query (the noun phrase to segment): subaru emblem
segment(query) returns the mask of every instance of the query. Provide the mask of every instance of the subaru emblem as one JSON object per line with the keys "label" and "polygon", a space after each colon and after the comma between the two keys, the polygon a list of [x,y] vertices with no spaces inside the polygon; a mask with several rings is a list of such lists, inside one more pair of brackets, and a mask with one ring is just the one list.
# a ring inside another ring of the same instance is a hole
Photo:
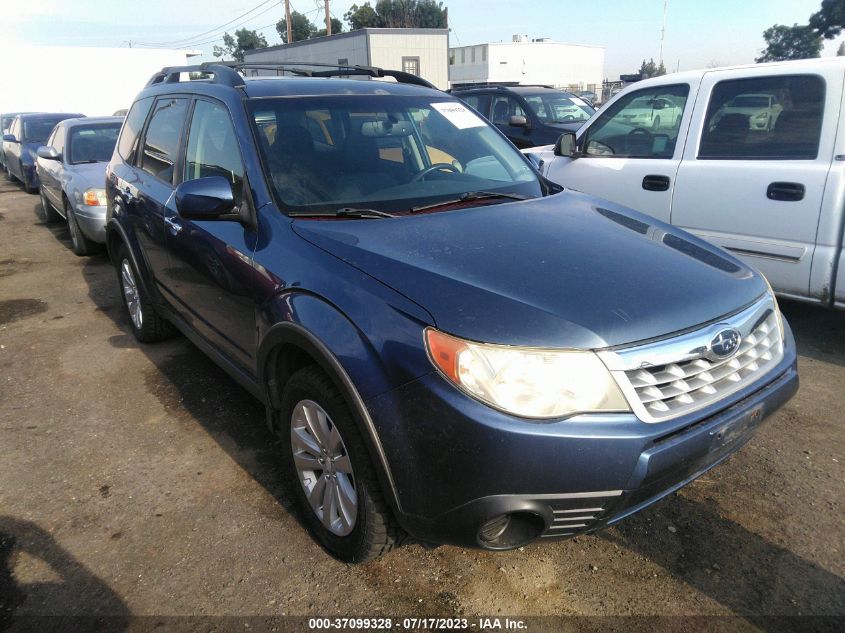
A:
{"label": "subaru emblem", "polygon": [[710,342],[709,346],[709,350],[712,355],[719,359],[724,359],[733,355],[739,347],[742,339],[740,332],[734,328],[727,328],[718,332]]}

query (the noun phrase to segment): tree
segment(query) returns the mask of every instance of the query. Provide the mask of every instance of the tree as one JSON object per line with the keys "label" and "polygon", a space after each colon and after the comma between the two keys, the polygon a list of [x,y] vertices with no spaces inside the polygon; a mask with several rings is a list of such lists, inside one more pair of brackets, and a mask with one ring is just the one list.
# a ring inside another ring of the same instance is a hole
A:
{"label": "tree", "polygon": [[822,49],[822,38],[808,26],[794,24],[792,27],[777,24],[764,31],[763,36],[767,46],[760,57],[754,60],[758,63],[813,58],[819,57]]}
{"label": "tree", "polygon": [[845,27],[845,0],[822,0],[821,6],[820,10],[812,15],[809,20],[809,28],[813,30],[817,35],[827,39],[832,39],[840,34]]}
{"label": "tree", "polygon": [[214,57],[226,57],[241,62],[244,60],[244,51],[268,46],[266,39],[256,31],[244,28],[236,31],[234,37],[226,32],[223,37],[224,46],[214,46],[213,53]]}
{"label": "tree", "polygon": [[435,0],[378,0],[374,9],[368,0],[362,6],[352,5],[344,17],[350,25],[352,30],[369,27],[410,28],[447,28],[447,12],[442,3]]}
{"label": "tree", "polygon": [[658,66],[654,61],[652,57],[649,62],[643,61],[639,70],[639,73],[643,79],[665,75],[666,71],[664,64],[661,62]]}
{"label": "tree", "polygon": [[365,2],[360,6],[354,3],[343,17],[349,23],[351,30],[357,30],[365,28],[378,28],[383,26],[380,18],[369,2]]}
{"label": "tree", "polygon": [[[309,21],[306,16],[294,10],[291,14],[291,33],[293,42],[309,39],[315,36],[317,29],[315,25]],[[280,35],[283,43],[287,43],[287,23],[285,17],[276,24],[276,30]]]}
{"label": "tree", "polygon": [[[337,19],[332,17],[331,20],[332,30],[331,28],[332,34],[336,34],[343,31],[343,25],[341,21]],[[322,37],[327,35],[327,32],[325,28],[315,31],[312,37]]]}

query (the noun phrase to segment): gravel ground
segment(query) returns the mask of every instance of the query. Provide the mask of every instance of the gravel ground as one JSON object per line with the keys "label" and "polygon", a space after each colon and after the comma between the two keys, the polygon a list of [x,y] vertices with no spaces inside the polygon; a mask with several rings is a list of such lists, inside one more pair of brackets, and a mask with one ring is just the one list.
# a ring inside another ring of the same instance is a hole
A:
{"label": "gravel ground", "polygon": [[72,254],[65,225],[45,225],[38,199],[5,182],[0,187],[0,630],[8,615],[206,616],[475,615],[738,615],[754,627],[775,630],[755,615],[845,615],[845,528],[842,523],[845,480],[842,430],[845,407],[845,315],[790,303],[782,306],[797,335],[802,385],[798,395],[735,456],[693,484],[614,528],[595,535],[497,554],[444,546],[430,551],[413,544],[357,568],[336,562],[314,543],[300,524],[281,484],[276,448],[264,425],[262,407],[182,337],[153,347],[136,344],[125,318],[113,269],[104,255],[81,259]]}

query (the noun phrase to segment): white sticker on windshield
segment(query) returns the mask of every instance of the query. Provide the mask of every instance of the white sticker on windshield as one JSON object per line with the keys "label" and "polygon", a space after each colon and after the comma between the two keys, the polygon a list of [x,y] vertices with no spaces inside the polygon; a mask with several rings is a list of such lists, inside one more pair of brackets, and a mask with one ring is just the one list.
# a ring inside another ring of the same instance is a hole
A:
{"label": "white sticker on windshield", "polygon": [[580,106],[586,106],[588,105],[585,101],[578,97],[572,97],[570,98],[573,103]]}
{"label": "white sticker on windshield", "polygon": [[437,103],[431,103],[432,107],[438,111],[458,129],[463,129],[475,127],[481,127],[485,125],[484,121],[467,107],[459,103],[453,102],[439,102]]}

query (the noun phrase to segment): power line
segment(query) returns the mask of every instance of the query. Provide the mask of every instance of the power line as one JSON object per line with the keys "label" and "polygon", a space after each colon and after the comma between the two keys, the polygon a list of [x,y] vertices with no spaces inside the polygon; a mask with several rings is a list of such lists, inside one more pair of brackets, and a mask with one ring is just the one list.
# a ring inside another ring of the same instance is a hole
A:
{"label": "power line", "polygon": [[[191,40],[199,39],[210,33],[217,32],[227,27],[232,28],[230,25],[269,3],[278,3],[280,0],[264,0],[253,8],[237,17],[218,26],[193,36],[169,41],[154,43],[142,43],[146,46],[170,46],[185,47],[189,45],[198,45],[196,44],[190,44]],[[249,18],[250,20],[272,9],[272,6],[264,11]]]}

